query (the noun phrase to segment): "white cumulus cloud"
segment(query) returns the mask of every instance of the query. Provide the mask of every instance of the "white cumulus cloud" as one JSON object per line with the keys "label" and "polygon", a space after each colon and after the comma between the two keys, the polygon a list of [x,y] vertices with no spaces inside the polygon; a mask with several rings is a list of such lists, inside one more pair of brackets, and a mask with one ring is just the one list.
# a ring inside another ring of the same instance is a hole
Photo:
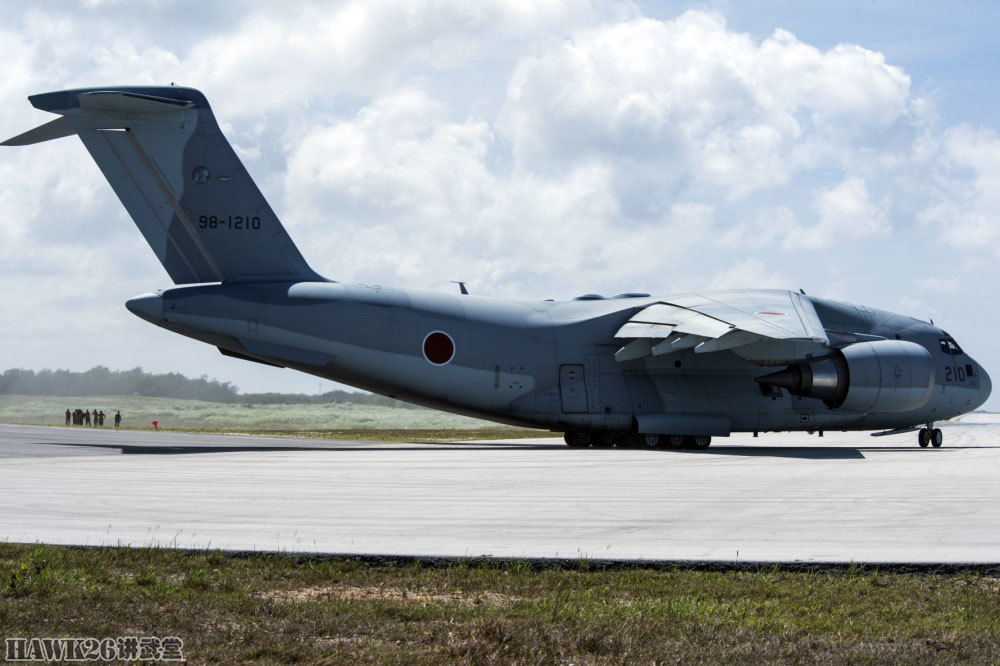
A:
{"label": "white cumulus cloud", "polygon": [[944,137],[944,152],[942,157],[953,169],[940,177],[936,199],[921,215],[921,221],[935,229],[945,244],[965,249],[985,249],[1000,257],[1000,139],[994,129],[974,129],[967,125],[961,125],[949,130]]}
{"label": "white cumulus cloud", "polygon": [[884,56],[853,45],[840,45],[824,53],[780,29],[761,42],[729,29],[721,15],[692,10],[668,22],[641,18],[581,31],[558,47],[522,60],[511,78],[500,124],[510,134],[518,164],[551,166],[596,156],[617,164],[623,181],[638,179],[647,187],[669,192],[698,186],[717,196],[734,199],[788,183],[806,169],[854,167],[856,150],[876,148],[889,138],[894,125],[908,126],[921,121],[921,100],[911,97],[909,78],[898,68],[886,64]]}
{"label": "white cumulus cloud", "polygon": [[892,230],[887,218],[886,207],[872,201],[864,181],[855,176],[833,187],[819,190],[814,197],[814,204],[819,220],[815,225],[795,230],[789,233],[785,240],[785,247],[817,249],[828,247],[836,243],[854,243],[889,234]]}

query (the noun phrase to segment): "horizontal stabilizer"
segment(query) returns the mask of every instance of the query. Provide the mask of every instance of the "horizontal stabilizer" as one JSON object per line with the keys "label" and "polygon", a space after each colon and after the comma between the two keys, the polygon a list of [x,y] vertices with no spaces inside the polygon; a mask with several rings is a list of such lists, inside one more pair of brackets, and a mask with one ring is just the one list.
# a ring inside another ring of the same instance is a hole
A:
{"label": "horizontal stabilizer", "polygon": [[153,113],[174,112],[180,109],[194,108],[195,104],[191,100],[175,99],[159,96],[117,91],[96,91],[80,94],[79,99],[80,108],[85,110],[142,113]]}
{"label": "horizontal stabilizer", "polygon": [[60,117],[5,141],[0,145],[7,146],[24,146],[43,142],[76,134],[76,130],[67,117]]}

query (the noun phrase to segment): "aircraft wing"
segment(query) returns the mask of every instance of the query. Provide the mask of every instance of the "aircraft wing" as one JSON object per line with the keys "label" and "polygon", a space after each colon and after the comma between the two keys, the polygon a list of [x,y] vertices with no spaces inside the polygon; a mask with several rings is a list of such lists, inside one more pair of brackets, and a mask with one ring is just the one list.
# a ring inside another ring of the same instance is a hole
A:
{"label": "aircraft wing", "polygon": [[809,298],[793,291],[775,290],[734,290],[701,294],[695,293],[666,298],[641,310],[619,329],[615,336],[626,344],[615,354],[618,362],[667,354],[686,349],[693,349],[696,354],[730,350],[748,360],[764,365],[779,365],[829,353],[830,341]]}

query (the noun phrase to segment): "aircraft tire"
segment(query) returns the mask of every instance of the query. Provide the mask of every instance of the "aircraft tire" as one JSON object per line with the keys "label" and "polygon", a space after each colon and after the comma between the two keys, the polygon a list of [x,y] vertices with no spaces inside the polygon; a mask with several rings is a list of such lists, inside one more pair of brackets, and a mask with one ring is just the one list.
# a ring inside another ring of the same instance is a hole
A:
{"label": "aircraft tire", "polygon": [[688,438],[680,435],[670,435],[666,438],[670,448],[687,448],[688,444]]}
{"label": "aircraft tire", "polygon": [[564,440],[567,445],[572,448],[585,448],[590,446],[590,434],[588,433],[575,431],[568,431],[564,433]]}
{"label": "aircraft tire", "polygon": [[631,434],[627,432],[615,432],[616,437],[614,445],[618,448],[633,448],[635,445]]}
{"label": "aircraft tire", "polygon": [[921,428],[918,433],[918,443],[921,448],[926,448],[930,442],[930,431],[926,428]]}
{"label": "aircraft tire", "polygon": [[622,445],[629,448],[645,448],[645,435],[634,433],[628,433],[625,438],[625,443]]}
{"label": "aircraft tire", "polygon": [[644,434],[643,437],[643,443],[646,448],[657,448],[661,445],[662,437],[656,434]]}
{"label": "aircraft tire", "polygon": [[612,448],[615,444],[615,433],[608,431],[597,434],[592,437],[592,446],[595,448]]}
{"label": "aircraft tire", "polygon": [[939,428],[935,428],[930,431],[930,442],[933,447],[938,448],[942,446],[943,442],[943,433]]}
{"label": "aircraft tire", "polygon": [[700,436],[694,436],[688,439],[691,443],[693,449],[706,449],[710,447],[711,441],[711,436],[705,435]]}

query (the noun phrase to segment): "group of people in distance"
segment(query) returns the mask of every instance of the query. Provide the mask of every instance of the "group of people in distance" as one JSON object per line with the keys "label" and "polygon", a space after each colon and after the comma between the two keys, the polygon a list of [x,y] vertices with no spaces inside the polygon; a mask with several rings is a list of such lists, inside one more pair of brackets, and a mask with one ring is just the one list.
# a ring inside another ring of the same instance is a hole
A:
{"label": "group of people in distance", "polygon": [[[65,412],[65,425],[78,425],[98,427],[104,427],[105,413],[96,409],[92,411],[77,409],[72,412],[68,408]],[[121,410],[117,410],[114,419],[114,428],[120,427],[122,417],[120,411]]]}

